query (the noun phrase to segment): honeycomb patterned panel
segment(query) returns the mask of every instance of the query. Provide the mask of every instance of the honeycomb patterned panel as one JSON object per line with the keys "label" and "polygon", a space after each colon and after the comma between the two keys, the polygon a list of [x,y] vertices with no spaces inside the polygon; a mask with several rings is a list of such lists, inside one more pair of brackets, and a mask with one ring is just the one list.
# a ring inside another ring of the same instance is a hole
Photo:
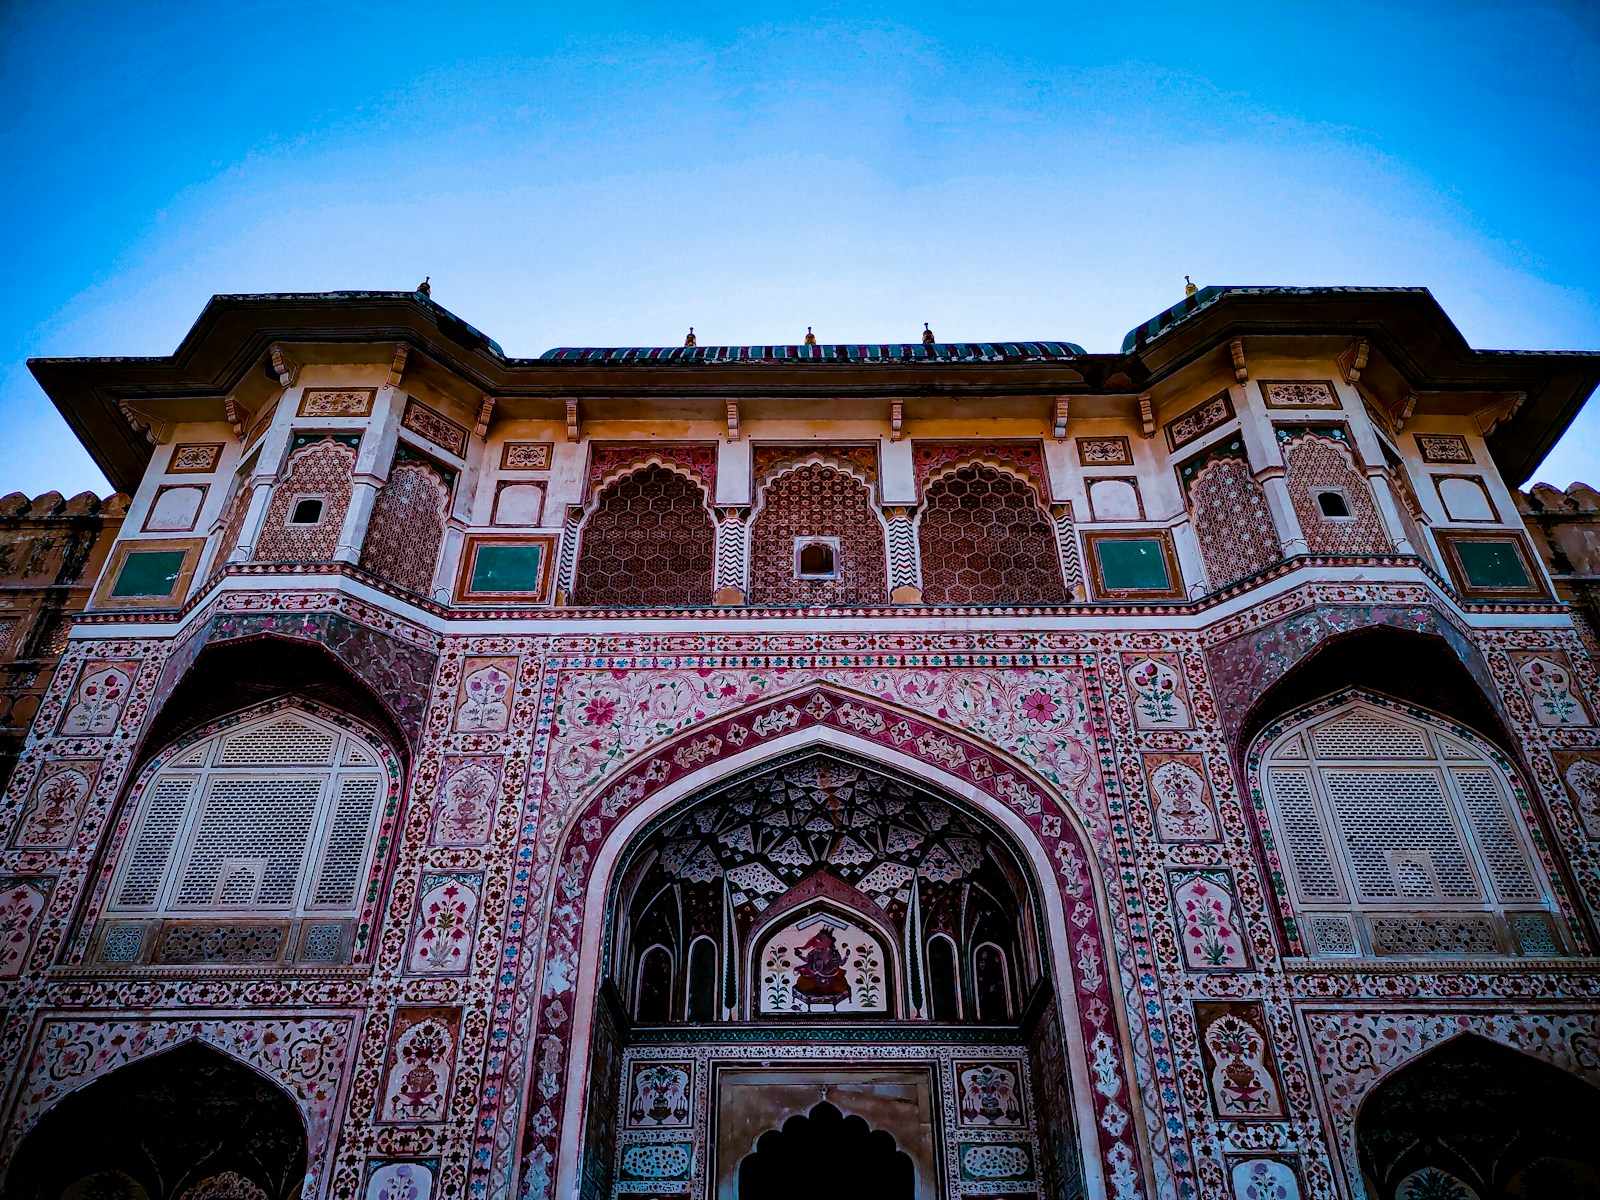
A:
{"label": "honeycomb patterned panel", "polygon": [[701,490],[695,483],[664,467],[651,465],[608,487],[582,529],[573,598],[577,604],[603,606],[685,606],[711,603],[716,533]]}
{"label": "honeycomb patterned panel", "polygon": [[[844,472],[824,464],[812,464],[779,476],[764,487],[761,511],[752,524],[751,603],[789,605],[870,604],[887,601],[887,559],[884,527],[871,505],[868,486]],[[794,546],[796,537],[838,537],[835,577],[828,579],[800,579],[795,576]]]}
{"label": "honeycomb patterned panel", "polygon": [[988,466],[970,465],[939,479],[927,488],[919,534],[922,562],[924,602],[934,604],[1040,604],[1065,602],[1067,597],[1051,525],[1029,486]]}

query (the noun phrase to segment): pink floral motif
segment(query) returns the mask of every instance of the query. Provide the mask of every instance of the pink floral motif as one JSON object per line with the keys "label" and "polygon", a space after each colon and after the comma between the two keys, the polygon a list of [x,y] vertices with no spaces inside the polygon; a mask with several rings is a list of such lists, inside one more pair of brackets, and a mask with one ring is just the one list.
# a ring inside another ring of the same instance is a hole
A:
{"label": "pink floral motif", "polygon": [[1586,725],[1590,722],[1582,705],[1571,690],[1569,673],[1563,667],[1548,659],[1535,657],[1528,660],[1520,667],[1519,675],[1529,695],[1539,724],[1546,726]]}
{"label": "pink floral motif", "polygon": [[509,707],[507,699],[512,683],[512,676],[499,661],[492,661],[467,674],[462,688],[463,693],[456,717],[457,728],[462,730],[499,732],[506,729],[509,722]]}
{"label": "pink floral motif", "polygon": [[33,936],[34,926],[45,905],[46,894],[38,887],[24,881],[11,881],[0,893],[0,977],[16,977],[24,964]]}
{"label": "pink floral motif", "polygon": [[407,968],[414,973],[460,973],[466,970],[469,962],[478,904],[478,875],[423,876],[423,889]]}
{"label": "pink floral motif", "polygon": [[1022,699],[1022,709],[1025,717],[1038,724],[1045,724],[1054,716],[1059,707],[1051,697],[1041,690],[1035,690]]}
{"label": "pink floral motif", "polygon": [[1142,728],[1180,728],[1189,725],[1189,716],[1176,671],[1167,664],[1152,658],[1145,658],[1135,663],[1127,675],[1133,698],[1136,723]]}
{"label": "pink floral motif", "polygon": [[369,1177],[366,1195],[368,1200],[430,1200],[433,1188],[432,1173],[423,1163],[403,1162],[385,1164],[376,1168]]}
{"label": "pink floral motif", "polygon": [[92,663],[85,667],[84,674],[75,694],[75,700],[63,720],[62,732],[67,734],[103,736],[114,732],[131,684],[131,673],[120,666],[102,663]]}
{"label": "pink floral motif", "polygon": [[1234,916],[1235,906],[1231,893],[1207,872],[1175,877],[1174,903],[1180,924],[1184,954],[1190,970],[1240,970],[1249,967],[1248,956]]}
{"label": "pink floral motif", "polygon": [[586,719],[590,724],[601,726],[609,725],[615,718],[617,710],[615,702],[607,696],[594,696],[582,709]]}

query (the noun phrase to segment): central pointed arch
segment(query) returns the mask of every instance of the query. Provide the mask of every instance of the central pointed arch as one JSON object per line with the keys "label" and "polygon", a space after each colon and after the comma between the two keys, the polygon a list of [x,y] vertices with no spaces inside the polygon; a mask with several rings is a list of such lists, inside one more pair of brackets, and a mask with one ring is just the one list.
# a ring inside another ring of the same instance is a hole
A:
{"label": "central pointed arch", "polygon": [[588,1048],[596,1024],[604,921],[584,919],[604,906],[611,878],[635,835],[656,815],[732,773],[812,745],[834,747],[909,775],[981,812],[1007,834],[1038,888],[1050,960],[1046,974],[1058,984],[1051,1005],[1068,1042],[1080,1050],[1068,1056],[1074,1109],[1067,1118],[1078,1131],[1087,1182],[1094,1191],[1114,1169],[1122,1177],[1143,1172],[1129,1120],[1142,1121],[1142,1111],[1131,1095],[1128,1020],[1116,980],[1110,905],[1082,824],[1048,785],[1003,751],[963,732],[872,697],[829,684],[814,683],[755,703],[653,746],[607,780],[583,806],[568,814],[554,852],[557,865],[538,960],[526,963],[540,983],[535,1016],[522,1150],[524,1171],[560,1188],[577,1177],[582,1152]]}

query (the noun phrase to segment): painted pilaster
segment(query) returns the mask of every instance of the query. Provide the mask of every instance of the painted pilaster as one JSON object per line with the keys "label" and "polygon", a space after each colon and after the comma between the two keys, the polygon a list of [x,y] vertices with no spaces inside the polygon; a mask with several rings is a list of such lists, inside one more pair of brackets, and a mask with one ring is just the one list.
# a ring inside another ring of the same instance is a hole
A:
{"label": "painted pilaster", "polygon": [[378,390],[374,403],[373,416],[362,439],[353,473],[351,497],[334,554],[334,561],[354,564],[358,562],[368,525],[378,492],[386,480],[394,453],[405,396],[396,388],[386,384]]}
{"label": "painted pilaster", "polygon": [[[750,510],[748,506],[731,506],[718,509],[717,515],[714,602],[718,605],[743,605],[748,595],[749,550],[749,520]],[[719,492],[721,476],[719,471]]]}

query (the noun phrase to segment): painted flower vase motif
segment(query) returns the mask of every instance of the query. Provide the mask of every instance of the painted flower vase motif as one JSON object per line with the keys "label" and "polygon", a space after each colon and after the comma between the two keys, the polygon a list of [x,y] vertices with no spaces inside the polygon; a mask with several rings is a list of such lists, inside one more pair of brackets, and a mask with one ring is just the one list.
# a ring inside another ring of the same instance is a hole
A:
{"label": "painted flower vase motif", "polygon": [[1219,1117],[1276,1117],[1282,1114],[1276,1085],[1267,1066],[1265,1039],[1259,1030],[1238,1016],[1230,1013],[1213,1019],[1204,1032],[1204,1040],[1213,1060],[1211,1079],[1213,1095]]}
{"label": "painted flower vase motif", "polygon": [[447,759],[445,765],[447,773],[440,787],[435,815],[434,842],[440,845],[481,845],[486,841],[499,787],[498,760]]}
{"label": "painted flower vase motif", "polygon": [[57,770],[45,777],[36,785],[32,801],[22,821],[16,840],[16,846],[34,848],[61,848],[67,846],[91,787],[90,779],[80,770],[70,767]]}
{"label": "painted flower vase motif", "polygon": [[1150,789],[1156,800],[1156,819],[1158,834],[1165,841],[1211,841],[1217,837],[1216,821],[1207,799],[1207,788],[1203,777],[1191,766],[1178,760],[1168,760],[1155,768],[1150,775]]}
{"label": "painted flower vase motif", "polygon": [[387,1163],[374,1170],[368,1181],[366,1195],[368,1200],[430,1200],[432,1191],[432,1175],[427,1166],[420,1163]]}
{"label": "painted flower vase motif", "polygon": [[390,1069],[381,1112],[384,1120],[402,1122],[433,1122],[443,1118],[449,1082],[450,1063],[454,1050],[455,1031],[443,1018],[433,1015],[422,1015],[428,1010],[402,1010],[397,1011],[396,1028],[404,1027],[395,1039],[390,1057]]}
{"label": "painted flower vase motif", "polygon": [[1580,759],[1573,762],[1567,769],[1564,777],[1575,799],[1579,817],[1587,833],[1592,837],[1600,837],[1600,765],[1587,759]]}

